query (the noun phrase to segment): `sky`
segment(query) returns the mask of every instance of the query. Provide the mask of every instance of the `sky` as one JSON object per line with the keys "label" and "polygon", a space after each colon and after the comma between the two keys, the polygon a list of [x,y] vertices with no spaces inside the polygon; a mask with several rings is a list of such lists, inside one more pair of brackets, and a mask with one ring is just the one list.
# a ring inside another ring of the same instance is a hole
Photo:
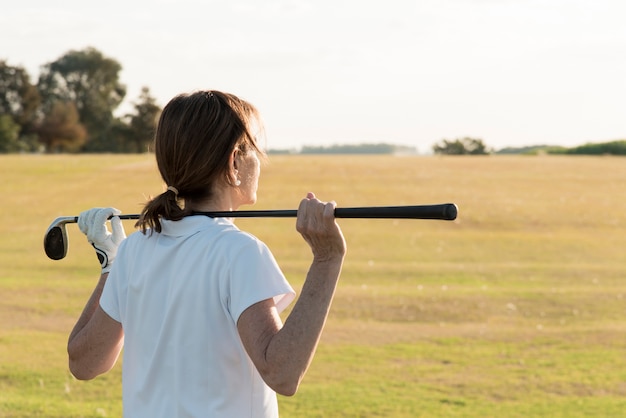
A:
{"label": "sky", "polygon": [[33,0],[7,3],[0,14],[0,57],[11,65],[25,67],[35,83],[41,66],[56,60],[69,51],[93,47],[121,64],[120,81],[127,86],[127,97],[119,112],[129,110],[145,86],[163,107],[174,95],[205,88],[231,92],[253,103],[263,115],[269,149],[283,149],[340,144],[387,143],[414,147],[426,154],[437,141],[467,137],[478,138],[494,149],[544,144],[571,146],[626,138],[626,2],[622,0],[289,0],[111,0],[104,2]]}

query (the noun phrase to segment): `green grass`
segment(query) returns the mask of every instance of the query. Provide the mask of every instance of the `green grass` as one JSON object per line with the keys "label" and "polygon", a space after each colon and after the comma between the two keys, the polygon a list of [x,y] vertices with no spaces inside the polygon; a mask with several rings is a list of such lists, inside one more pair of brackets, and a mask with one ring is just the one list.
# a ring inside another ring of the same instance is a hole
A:
{"label": "green grass", "polygon": [[[273,156],[262,172],[258,209],[295,208],[307,191],[314,191],[321,199],[338,201],[339,206],[393,205],[453,202],[459,206],[459,219],[454,222],[397,220],[339,220],[348,242],[348,257],[318,353],[296,397],[278,397],[282,417],[621,417],[626,406],[626,193],[626,159],[613,157],[506,157]],[[95,256],[76,226],[69,225],[70,249],[66,260],[48,261],[42,250],[43,232],[56,216],[76,214],[93,206],[113,205],[127,213],[137,213],[148,196],[164,190],[151,155],[0,156],[0,192],[4,199],[0,231],[0,417],[121,417],[121,366],[91,382],[78,382],[67,372],[66,339],[97,279]],[[240,220],[236,223],[268,243],[296,290],[301,286],[311,253],[295,231],[294,220]]]}

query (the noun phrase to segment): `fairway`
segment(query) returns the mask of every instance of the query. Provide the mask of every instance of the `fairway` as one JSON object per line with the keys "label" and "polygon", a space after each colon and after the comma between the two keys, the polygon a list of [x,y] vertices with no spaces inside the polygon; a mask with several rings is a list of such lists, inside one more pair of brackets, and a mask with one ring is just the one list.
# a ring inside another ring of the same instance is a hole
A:
{"label": "fairway", "polygon": [[[439,157],[273,155],[262,170],[258,202],[253,209],[294,209],[309,190],[323,200],[335,200],[340,207],[457,203],[460,212],[457,221],[340,219],[349,248],[344,269],[318,353],[296,397],[279,397],[281,417],[619,417],[626,411],[626,158],[615,157],[509,156]],[[147,198],[164,190],[152,155],[28,155],[0,156],[2,211],[0,233],[0,417],[121,417],[121,364],[106,375],[89,382],[78,382],[68,372],[65,345],[70,331],[97,280],[98,266],[95,255],[76,225],[68,225],[69,252],[60,262],[47,259],[42,248],[43,233],[55,217],[74,215],[94,206],[114,206],[126,213],[138,213]],[[236,225],[266,241],[296,291],[301,286],[312,256],[291,219],[238,219]],[[126,234],[133,233],[133,221],[125,221]]]}

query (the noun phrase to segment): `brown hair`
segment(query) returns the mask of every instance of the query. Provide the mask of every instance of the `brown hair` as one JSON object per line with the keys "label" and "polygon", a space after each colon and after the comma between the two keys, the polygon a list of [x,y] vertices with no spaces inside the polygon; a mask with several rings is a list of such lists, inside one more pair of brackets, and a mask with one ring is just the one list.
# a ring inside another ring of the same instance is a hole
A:
{"label": "brown hair", "polygon": [[177,95],[165,107],[160,116],[154,141],[154,149],[158,167],[163,180],[170,188],[146,204],[136,225],[145,233],[149,228],[161,233],[160,219],[179,220],[191,213],[189,207],[181,207],[178,199],[193,201],[211,198],[212,186],[215,182],[227,179],[230,155],[238,148],[243,152],[254,150],[261,155],[265,155],[257,144],[255,136],[250,130],[253,122],[261,123],[257,108],[234,95],[213,90]]}

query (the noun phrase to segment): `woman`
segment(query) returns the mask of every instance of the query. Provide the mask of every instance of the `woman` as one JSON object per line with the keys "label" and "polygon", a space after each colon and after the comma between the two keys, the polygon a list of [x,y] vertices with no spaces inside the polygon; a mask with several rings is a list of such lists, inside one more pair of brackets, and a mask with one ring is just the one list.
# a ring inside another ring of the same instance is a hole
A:
{"label": "woman", "polygon": [[123,380],[124,415],[128,417],[278,417],[276,392],[289,396],[295,394],[315,352],[331,303],[342,266],[346,248],[342,233],[334,218],[334,202],[322,203],[310,192],[299,204],[296,228],[311,248],[313,257],[301,294],[284,324],[278,314],[294,299],[295,294],[264,243],[237,228],[230,219],[193,216],[196,211],[235,211],[242,205],[255,203],[259,177],[261,152],[252,129],[260,124],[256,108],[235,96],[217,91],[202,91],[191,94],[176,96],[162,111],[155,138],[155,156],[167,190],[147,203],[137,224],[141,231],[126,238],[119,218],[112,218],[112,234],[105,228],[107,218],[120,212],[112,208],[95,208],[80,214],[79,227],[97,250],[103,274],[69,338],[68,347],[70,370],[78,379],[91,379],[112,369],[124,345]]}

